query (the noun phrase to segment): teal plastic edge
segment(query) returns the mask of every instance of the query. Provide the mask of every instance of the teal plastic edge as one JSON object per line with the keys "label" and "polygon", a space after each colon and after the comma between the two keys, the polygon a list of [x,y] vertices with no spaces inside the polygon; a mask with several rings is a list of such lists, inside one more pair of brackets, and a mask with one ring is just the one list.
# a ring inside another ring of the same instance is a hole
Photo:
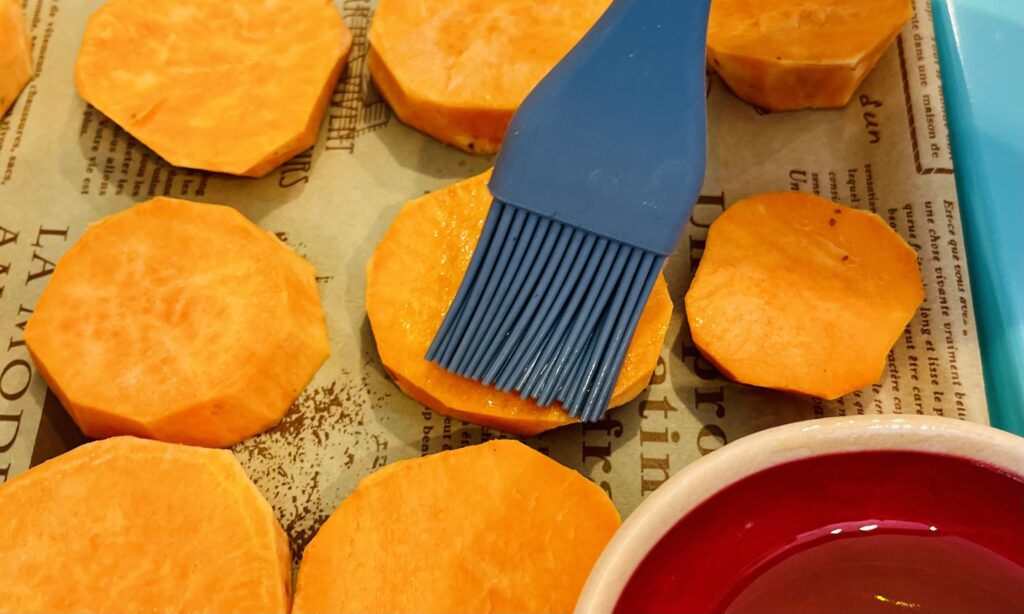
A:
{"label": "teal plastic edge", "polygon": [[941,72],[970,277],[981,348],[991,425],[1024,436],[1024,107],[1020,107],[1024,96],[1024,7],[1018,0],[932,0]]}

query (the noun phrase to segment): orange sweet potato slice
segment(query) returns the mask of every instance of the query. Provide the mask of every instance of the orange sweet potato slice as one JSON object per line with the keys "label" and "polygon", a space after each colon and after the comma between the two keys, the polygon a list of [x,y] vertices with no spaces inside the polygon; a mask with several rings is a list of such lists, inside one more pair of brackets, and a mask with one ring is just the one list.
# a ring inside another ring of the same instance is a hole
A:
{"label": "orange sweet potato slice", "polygon": [[246,176],[261,176],[314,143],[325,108],[351,46],[351,36],[334,5],[327,0],[289,0],[281,3],[258,0],[110,0],[90,17],[75,67],[75,79],[81,96],[173,165]]}
{"label": "orange sweet potato slice", "polygon": [[230,208],[157,197],[92,225],[59,262],[26,327],[25,339],[38,369],[84,433],[94,438],[126,434],[197,445],[228,446],[275,425],[330,353],[313,268],[289,248]]}
{"label": "orange sweet potato slice", "polygon": [[479,445],[392,464],[365,478],[330,517],[304,551],[298,576],[293,613],[389,612],[444,613],[465,612],[570,612],[594,563],[620,523],[618,513],[601,487],[517,441],[493,441]]}
{"label": "orange sweet potato slice", "polygon": [[[461,283],[491,202],[486,183],[490,173],[485,173],[409,202],[397,216],[368,263],[366,301],[368,315],[383,364],[404,392],[433,410],[456,418],[528,436],[575,421],[558,405],[543,408],[513,392],[506,392],[448,372],[424,357]],[[639,321],[610,401],[611,408],[635,398],[647,385],[657,362],[673,308],[664,279],[659,277]]]}
{"label": "orange sweet potato slice", "polygon": [[775,111],[844,106],[913,13],[911,0],[807,0],[797,3],[772,0],[713,0],[711,7],[708,34],[708,62],[738,97],[758,106]]}
{"label": "orange sweet potato slice", "polygon": [[30,52],[31,48],[25,27],[23,14],[20,0],[0,0],[0,119],[5,114],[29,80],[32,73]]}
{"label": "orange sweet potato slice", "polygon": [[743,383],[832,399],[872,384],[882,375],[888,353],[923,300],[923,288],[914,250],[877,215],[802,193],[774,193],[754,196],[732,204],[710,227],[705,251],[685,299],[687,317],[695,345],[725,376]]}
{"label": "orange sweet potato slice", "polygon": [[402,122],[471,153],[496,153],[513,113],[529,92],[584,34],[609,5],[610,0],[423,0],[380,0],[369,34],[371,50],[367,65],[379,91]]}
{"label": "orange sweet potato slice", "polygon": [[290,609],[291,565],[288,542],[272,510],[230,452],[157,442],[129,437],[119,437],[84,445],[0,484],[0,502],[4,526],[0,549],[0,611],[25,613],[142,612],[285,613]]}

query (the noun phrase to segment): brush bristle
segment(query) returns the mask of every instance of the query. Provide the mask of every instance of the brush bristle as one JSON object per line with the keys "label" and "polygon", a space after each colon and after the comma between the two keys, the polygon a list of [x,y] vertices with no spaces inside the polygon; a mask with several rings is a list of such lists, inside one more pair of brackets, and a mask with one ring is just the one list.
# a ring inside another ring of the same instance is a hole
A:
{"label": "brush bristle", "polygon": [[664,259],[658,254],[608,239],[496,200],[492,205],[463,282],[427,354],[427,359],[438,362],[445,369],[505,390],[513,390],[545,407],[559,401],[571,416],[587,421],[599,420],[605,412],[630,341]]}

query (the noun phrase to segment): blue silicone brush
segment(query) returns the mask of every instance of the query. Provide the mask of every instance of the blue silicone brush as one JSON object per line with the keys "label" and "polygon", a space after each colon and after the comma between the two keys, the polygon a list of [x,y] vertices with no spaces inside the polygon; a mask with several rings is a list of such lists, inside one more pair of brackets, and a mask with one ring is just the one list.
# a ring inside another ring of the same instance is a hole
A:
{"label": "blue silicone brush", "polygon": [[709,0],[616,0],[589,32],[528,96],[515,115],[506,134],[489,187],[494,199],[466,275],[426,357],[453,372],[532,398],[543,406],[559,401],[573,417],[594,421],[604,414],[630,340],[664,260],[681,234],[702,184],[706,160],[705,47]]}

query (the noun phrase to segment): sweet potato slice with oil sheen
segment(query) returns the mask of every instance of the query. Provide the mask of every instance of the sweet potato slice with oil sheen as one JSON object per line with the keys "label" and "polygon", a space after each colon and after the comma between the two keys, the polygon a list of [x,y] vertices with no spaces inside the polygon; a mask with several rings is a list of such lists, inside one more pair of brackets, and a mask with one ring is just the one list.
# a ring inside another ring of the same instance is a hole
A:
{"label": "sweet potato slice with oil sheen", "polygon": [[[456,293],[467,268],[492,198],[486,186],[489,173],[485,173],[409,202],[398,215],[367,264],[367,312],[383,364],[404,392],[431,409],[455,418],[528,436],[574,421],[558,405],[543,408],[513,392],[505,392],[449,372],[424,357]],[[656,366],[673,307],[664,279],[659,277],[639,321],[610,401],[610,407],[621,405],[636,397],[647,385]]]}
{"label": "sweet potato slice with oil sheen", "polygon": [[7,112],[32,75],[30,42],[27,34],[20,0],[0,0],[0,119]]}
{"label": "sweet potato slice with oil sheen", "polygon": [[290,607],[291,565],[288,542],[272,510],[230,452],[123,437],[84,445],[0,484],[3,536],[0,546],[0,611],[25,613],[140,612],[286,613]]}
{"label": "sweet potato slice with oil sheen", "polygon": [[227,446],[274,426],[330,353],[313,268],[288,247],[229,207],[157,198],[92,224],[59,262],[26,327],[25,339],[37,367],[85,434],[96,438],[127,434],[196,445]]}
{"label": "sweet potato slice with oil sheen", "polygon": [[401,121],[417,129],[471,153],[496,153],[513,113],[529,92],[587,31],[608,6],[611,0],[419,0],[380,0],[369,34],[371,46],[368,67],[377,87]]}
{"label": "sweet potato slice with oil sheen", "polygon": [[600,486],[517,441],[496,441],[392,464],[365,478],[329,518],[305,550],[298,575],[293,613],[376,612],[454,613],[459,612],[571,612],[593,564],[620,523],[618,513]]}
{"label": "sweet potato slice with oil sheen", "polygon": [[876,382],[882,374],[888,353],[923,300],[923,288],[914,250],[877,215],[802,193],[774,193],[754,196],[732,204],[710,227],[706,247],[685,300],[687,318],[696,347],[728,377],[744,383],[833,399]]}
{"label": "sweet potato slice with oil sheen", "polygon": [[293,0],[274,2],[259,0],[110,0],[90,17],[75,67],[76,84],[82,97],[170,163],[179,166],[246,176],[261,176],[314,143],[327,103],[351,46],[351,35],[330,0]]}
{"label": "sweet potato slice with oil sheen", "polygon": [[914,12],[910,0],[807,0],[800,2],[779,2],[775,0],[713,0],[711,8],[708,33],[708,62],[739,98],[766,109],[777,111],[844,106]]}

